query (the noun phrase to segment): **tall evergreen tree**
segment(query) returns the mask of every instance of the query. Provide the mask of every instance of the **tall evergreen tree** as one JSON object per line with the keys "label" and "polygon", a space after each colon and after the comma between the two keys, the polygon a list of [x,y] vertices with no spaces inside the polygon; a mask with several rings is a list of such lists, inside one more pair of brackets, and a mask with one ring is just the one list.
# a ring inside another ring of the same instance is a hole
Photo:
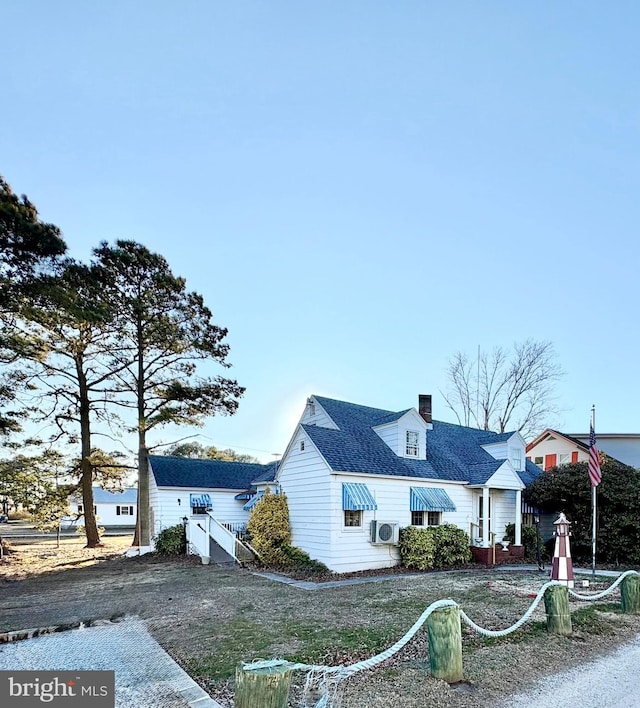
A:
{"label": "tall evergreen tree", "polygon": [[125,365],[116,364],[113,353],[117,344],[113,310],[104,286],[105,276],[98,266],[87,266],[68,260],[47,283],[46,294],[22,309],[23,320],[20,335],[33,345],[23,353],[29,359],[34,380],[38,387],[39,420],[55,423],[57,431],[52,440],[64,438],[73,443],[79,440],[80,450],[78,475],[83,501],[87,547],[94,547],[101,544],[94,510],[93,483],[100,469],[100,455],[96,455],[92,439],[95,422],[112,423],[113,417],[110,408],[115,391],[113,379]]}
{"label": "tall evergreen tree", "polygon": [[185,280],[174,275],[163,257],[132,241],[120,240],[112,246],[104,243],[94,251],[95,263],[108,274],[108,286],[116,302],[119,348],[110,367],[116,371],[122,396],[117,402],[135,410],[138,441],[138,530],[136,543],[145,546],[150,544],[148,453],[147,435],[152,429],[167,425],[200,425],[206,417],[218,414],[234,414],[244,390],[237,381],[217,375],[204,377],[199,372],[213,363],[228,369],[229,345],[224,341],[228,331],[214,323],[212,313],[205,305],[201,295],[187,290]]}
{"label": "tall evergreen tree", "polygon": [[18,365],[25,343],[18,334],[15,327],[17,314],[24,303],[30,299],[38,287],[40,275],[60,256],[66,251],[66,246],[58,228],[39,219],[37,209],[25,196],[20,197],[13,192],[9,184],[0,175],[0,400],[0,436],[5,436],[20,429],[21,411],[10,407],[16,398],[16,393],[25,382],[24,374]]}

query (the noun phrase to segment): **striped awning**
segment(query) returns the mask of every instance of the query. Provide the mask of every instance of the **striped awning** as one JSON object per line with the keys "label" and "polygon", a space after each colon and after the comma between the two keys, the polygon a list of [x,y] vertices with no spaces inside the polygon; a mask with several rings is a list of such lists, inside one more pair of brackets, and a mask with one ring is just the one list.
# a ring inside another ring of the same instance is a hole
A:
{"label": "striped awning", "polygon": [[249,492],[241,492],[243,493],[236,494],[234,497],[235,500],[242,501],[246,501],[251,499],[254,494],[255,493]]}
{"label": "striped awning", "polygon": [[455,505],[445,490],[440,488],[410,487],[410,511],[424,511],[441,512],[456,511]]}
{"label": "striped awning", "polygon": [[247,511],[252,509],[255,505],[264,495],[264,491],[262,490],[258,492],[243,506],[243,510]]}
{"label": "striped awning", "polygon": [[377,505],[375,500],[371,493],[365,484],[361,483],[342,483],[342,494],[343,510],[377,510]]}
{"label": "striped awning", "polygon": [[209,494],[204,493],[202,494],[190,494],[190,504],[191,508],[198,507],[211,508],[212,506],[211,498]]}

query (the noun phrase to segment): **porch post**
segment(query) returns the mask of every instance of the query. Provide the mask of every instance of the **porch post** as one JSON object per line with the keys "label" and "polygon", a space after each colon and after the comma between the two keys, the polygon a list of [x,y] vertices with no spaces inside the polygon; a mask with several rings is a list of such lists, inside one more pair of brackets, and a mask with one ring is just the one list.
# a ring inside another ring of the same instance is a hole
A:
{"label": "porch post", "polygon": [[483,542],[482,544],[484,548],[488,548],[490,544],[489,514],[489,488],[485,486],[482,490],[483,500],[483,533],[482,538]]}
{"label": "porch post", "polygon": [[521,490],[516,490],[516,503],[515,526],[515,545],[521,545],[521,527],[522,523],[521,500]]}

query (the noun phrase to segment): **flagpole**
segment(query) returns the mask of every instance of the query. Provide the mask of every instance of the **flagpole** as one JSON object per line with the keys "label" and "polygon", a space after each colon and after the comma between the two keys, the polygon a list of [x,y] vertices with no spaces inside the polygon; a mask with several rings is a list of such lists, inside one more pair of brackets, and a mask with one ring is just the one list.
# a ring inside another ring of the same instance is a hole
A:
{"label": "flagpole", "polygon": [[[595,581],[596,551],[596,493],[597,485],[592,484],[592,577]],[[592,407],[592,411],[591,427],[595,432],[595,404]]]}

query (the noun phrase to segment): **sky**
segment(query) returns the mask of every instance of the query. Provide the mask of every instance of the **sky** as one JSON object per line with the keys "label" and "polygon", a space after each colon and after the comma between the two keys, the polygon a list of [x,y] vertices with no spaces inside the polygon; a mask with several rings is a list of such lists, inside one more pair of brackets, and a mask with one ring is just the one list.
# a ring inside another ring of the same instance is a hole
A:
{"label": "sky", "polygon": [[435,419],[456,422],[443,399],[448,361],[454,353],[509,347],[528,338],[552,342],[564,375],[555,390],[561,415],[548,423],[568,433],[586,431],[594,403],[600,432],[638,432],[638,294],[640,183],[640,53],[637,47],[640,6],[632,2],[351,2],[148,0],[89,3],[78,0],[25,0],[2,3],[0,171],[16,192],[28,194],[44,220],[60,226],[72,256],[86,262],[99,242],[132,239],[163,255],[189,288],[202,294],[217,323],[229,329],[229,372],[246,390],[236,416],[210,418],[201,429],[167,429],[155,442],[171,442],[183,437],[252,454],[265,463],[282,453],[311,393],[394,411],[417,406],[418,394],[432,394]]}

